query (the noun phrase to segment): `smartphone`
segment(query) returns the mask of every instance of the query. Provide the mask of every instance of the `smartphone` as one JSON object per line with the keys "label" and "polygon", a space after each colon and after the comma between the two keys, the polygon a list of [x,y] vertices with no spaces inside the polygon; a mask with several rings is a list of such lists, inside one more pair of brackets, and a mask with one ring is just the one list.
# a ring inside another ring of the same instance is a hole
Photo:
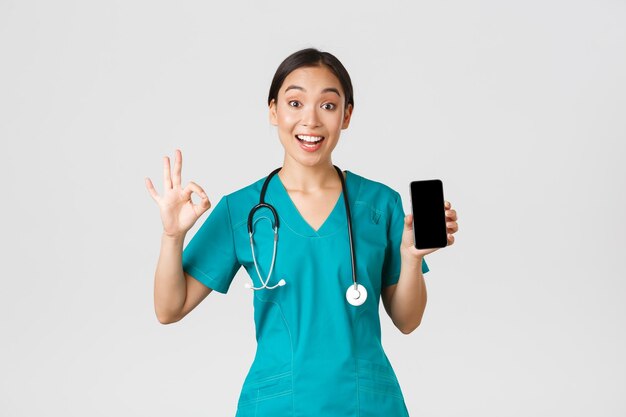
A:
{"label": "smartphone", "polygon": [[443,182],[439,179],[431,179],[429,180],[412,181],[410,184],[410,190],[413,219],[413,227],[415,242],[416,249],[441,248],[447,246],[447,230],[446,226],[445,213],[443,189]]}

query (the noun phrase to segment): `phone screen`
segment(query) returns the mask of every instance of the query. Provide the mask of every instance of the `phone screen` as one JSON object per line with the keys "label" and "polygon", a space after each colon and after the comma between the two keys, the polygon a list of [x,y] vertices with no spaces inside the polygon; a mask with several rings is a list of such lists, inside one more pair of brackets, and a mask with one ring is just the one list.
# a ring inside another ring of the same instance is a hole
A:
{"label": "phone screen", "polygon": [[412,181],[410,185],[411,195],[411,201],[413,217],[413,226],[415,241],[415,247],[418,249],[439,248],[447,246],[447,235],[444,204],[443,185],[441,180],[437,179]]}

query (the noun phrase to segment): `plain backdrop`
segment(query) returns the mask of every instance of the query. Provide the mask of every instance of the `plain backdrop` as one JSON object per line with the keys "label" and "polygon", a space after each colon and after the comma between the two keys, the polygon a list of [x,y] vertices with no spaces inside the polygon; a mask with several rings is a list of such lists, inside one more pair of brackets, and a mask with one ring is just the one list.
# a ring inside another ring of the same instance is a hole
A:
{"label": "plain backdrop", "polygon": [[[66,1],[0,1],[0,133],[2,157],[0,329],[0,416],[233,416],[241,385],[255,353],[252,294],[243,287],[249,278],[241,268],[226,296],[214,292],[183,320],[172,325],[159,324],[153,308],[153,286],[162,228],[158,208],[143,184],[148,176],[162,193],[162,158],[180,148],[183,154],[183,184],[194,180],[206,190],[212,202],[263,177],[282,163],[283,151],[267,113],[266,99],[272,76],[282,60],[296,50],[312,46],[336,55],[350,72],[356,95],[351,127],[343,132],[332,161],[337,165],[400,191],[408,213],[410,180],[439,178],[460,222],[455,244],[427,256],[428,305],[421,326],[408,336],[398,332],[382,308],[383,345],[398,376],[411,416],[626,416],[625,228],[626,2],[615,0],[348,2]],[[209,212],[203,215],[186,237],[192,237]]]}

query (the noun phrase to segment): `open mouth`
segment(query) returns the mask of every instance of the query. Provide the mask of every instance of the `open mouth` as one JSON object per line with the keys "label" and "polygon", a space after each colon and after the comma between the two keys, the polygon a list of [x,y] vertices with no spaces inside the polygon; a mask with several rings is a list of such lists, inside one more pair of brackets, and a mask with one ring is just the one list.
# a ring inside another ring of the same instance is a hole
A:
{"label": "open mouth", "polygon": [[322,136],[300,135],[295,135],[296,139],[304,146],[308,148],[314,148],[318,146],[318,145],[326,138]]}

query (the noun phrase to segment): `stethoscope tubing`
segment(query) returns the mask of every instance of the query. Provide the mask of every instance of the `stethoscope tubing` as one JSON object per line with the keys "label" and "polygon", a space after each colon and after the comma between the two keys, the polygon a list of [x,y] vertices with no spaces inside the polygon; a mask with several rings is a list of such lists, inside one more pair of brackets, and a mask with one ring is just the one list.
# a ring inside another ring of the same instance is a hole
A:
{"label": "stethoscope tubing", "polygon": [[355,291],[357,288],[356,271],[356,266],[354,248],[352,229],[351,214],[346,189],[345,180],[342,171],[336,166],[334,166],[339,175],[340,180],[342,185],[342,194],[346,211],[348,230],[350,250],[351,255],[352,277],[354,285]]}
{"label": "stethoscope tubing", "polygon": [[[283,278],[277,284],[271,287],[267,285],[269,281],[274,268],[278,236],[279,218],[276,209],[271,205],[265,202],[265,195],[271,178],[283,168],[279,167],[272,171],[265,180],[261,190],[259,203],[250,210],[248,217],[247,225],[254,265],[258,276],[263,286],[257,288],[247,284],[246,287],[256,290],[265,289],[272,289],[286,284]],[[273,253],[270,270],[265,281],[261,276],[254,250],[254,236],[253,238],[254,226],[253,219],[255,212],[262,208],[266,208],[270,210],[274,219],[274,244]],[[365,288],[357,283],[356,274],[356,265],[352,227],[350,208],[347,193],[347,189],[342,171],[337,166],[333,165],[339,176],[342,188],[342,199],[343,197],[346,212],[350,249],[352,277],[354,288],[348,288],[346,295],[349,302],[354,305],[360,305],[365,301],[367,294]]]}

